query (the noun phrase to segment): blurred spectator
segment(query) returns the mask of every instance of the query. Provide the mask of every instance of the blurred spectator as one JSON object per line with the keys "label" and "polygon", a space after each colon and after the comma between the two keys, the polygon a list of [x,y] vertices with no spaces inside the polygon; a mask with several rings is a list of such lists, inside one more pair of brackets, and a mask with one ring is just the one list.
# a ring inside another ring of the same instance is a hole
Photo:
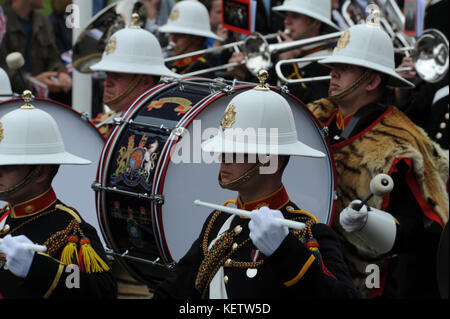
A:
{"label": "blurred spectator", "polygon": [[55,40],[61,54],[67,51],[72,49],[72,29],[68,28],[66,24],[66,19],[67,15],[66,8],[68,5],[72,4],[72,0],[51,0],[52,12],[49,17],[52,24],[55,36]]}
{"label": "blurred spectator", "polygon": [[168,38],[166,34],[158,32],[158,27],[166,24],[172,9],[175,4],[175,0],[142,0],[142,2],[146,11],[147,20],[144,28],[153,33],[158,39],[162,47],[166,46],[168,42]]}
{"label": "blurred spectator", "polygon": [[[50,95],[61,93],[68,97],[71,89],[72,81],[60,57],[58,49],[56,45],[52,26],[48,18],[36,10],[44,7],[44,0],[8,0],[3,3],[3,8],[8,21],[5,36],[0,46],[0,66],[7,72],[12,83],[13,91],[21,93],[24,89],[32,89],[37,96],[45,95],[47,91]],[[6,64],[6,56],[13,52],[19,52],[23,55],[25,62],[24,66],[19,69],[15,69],[9,68]],[[66,100],[53,98],[67,104]]]}
{"label": "blurred spectator", "polygon": [[2,41],[5,33],[6,33],[6,17],[4,13],[4,11],[1,5],[0,6],[0,45]]}

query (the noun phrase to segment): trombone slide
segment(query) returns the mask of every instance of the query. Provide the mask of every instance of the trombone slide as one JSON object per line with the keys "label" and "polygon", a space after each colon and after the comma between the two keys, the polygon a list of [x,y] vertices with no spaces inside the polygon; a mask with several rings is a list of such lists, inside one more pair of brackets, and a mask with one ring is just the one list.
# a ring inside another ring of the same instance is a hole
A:
{"label": "trombone slide", "polygon": [[282,60],[276,63],[275,67],[276,73],[280,80],[288,84],[299,83],[318,81],[323,81],[330,80],[332,76],[320,76],[308,78],[296,79],[287,79],[283,74],[281,70],[281,67],[283,64],[287,64],[303,62],[315,62],[323,59],[327,57],[325,56],[317,56],[315,57],[310,57],[298,58],[294,59]]}

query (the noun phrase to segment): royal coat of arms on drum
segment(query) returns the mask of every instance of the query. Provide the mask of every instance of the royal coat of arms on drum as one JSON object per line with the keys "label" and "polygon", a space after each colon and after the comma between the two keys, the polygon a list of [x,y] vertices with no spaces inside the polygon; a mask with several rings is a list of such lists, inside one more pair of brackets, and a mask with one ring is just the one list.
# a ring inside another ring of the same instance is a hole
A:
{"label": "royal coat of arms on drum", "polygon": [[116,185],[123,184],[130,187],[142,186],[146,190],[150,190],[152,185],[150,177],[158,157],[158,150],[159,144],[158,140],[148,141],[148,135],[144,134],[141,137],[137,147],[135,145],[136,135],[130,135],[128,138],[128,145],[120,148],[116,161],[117,167],[111,178],[112,185]]}

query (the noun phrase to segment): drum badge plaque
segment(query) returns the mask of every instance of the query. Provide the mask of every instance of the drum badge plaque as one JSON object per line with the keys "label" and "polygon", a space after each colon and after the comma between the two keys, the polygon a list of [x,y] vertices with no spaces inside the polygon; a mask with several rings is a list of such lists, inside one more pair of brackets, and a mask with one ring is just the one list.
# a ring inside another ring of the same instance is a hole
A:
{"label": "drum badge plaque", "polygon": [[130,187],[142,186],[146,190],[150,190],[152,184],[150,178],[151,173],[155,166],[158,156],[158,152],[159,143],[157,139],[147,145],[148,136],[144,134],[141,138],[137,147],[135,147],[135,140],[136,136],[132,135],[128,137],[128,145],[120,147],[119,154],[116,159],[117,167],[112,176],[111,183],[115,185],[122,183]]}
{"label": "drum badge plaque", "polygon": [[221,122],[222,131],[228,128],[231,128],[233,123],[235,122],[235,116],[236,114],[235,109],[235,105],[231,103],[223,115]]}
{"label": "drum badge plaque", "polygon": [[160,99],[152,101],[147,107],[147,110],[150,111],[154,109],[158,109],[162,108],[165,104],[174,104],[177,106],[172,110],[178,114],[179,115],[184,114],[192,108],[192,102],[189,100],[185,98],[179,97],[165,97]]}

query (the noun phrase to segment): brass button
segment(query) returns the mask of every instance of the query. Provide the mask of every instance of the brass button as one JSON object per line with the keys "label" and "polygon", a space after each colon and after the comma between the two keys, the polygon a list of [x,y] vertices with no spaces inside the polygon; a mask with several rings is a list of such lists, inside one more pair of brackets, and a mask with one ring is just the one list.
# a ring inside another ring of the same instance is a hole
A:
{"label": "brass button", "polygon": [[232,261],[231,259],[227,259],[225,263],[225,266],[230,266],[230,265]]}
{"label": "brass button", "polygon": [[237,225],[234,229],[234,231],[236,235],[240,234],[241,230],[242,232],[242,227],[239,225]]}
{"label": "brass button", "polygon": [[229,280],[228,276],[224,276],[224,278],[223,279],[225,284],[227,284]]}
{"label": "brass button", "polygon": [[25,207],[25,212],[28,214],[33,213],[35,211],[35,207],[31,205],[29,205]]}
{"label": "brass button", "polygon": [[232,248],[233,251],[237,249],[238,248],[238,244],[237,243],[233,243]]}

